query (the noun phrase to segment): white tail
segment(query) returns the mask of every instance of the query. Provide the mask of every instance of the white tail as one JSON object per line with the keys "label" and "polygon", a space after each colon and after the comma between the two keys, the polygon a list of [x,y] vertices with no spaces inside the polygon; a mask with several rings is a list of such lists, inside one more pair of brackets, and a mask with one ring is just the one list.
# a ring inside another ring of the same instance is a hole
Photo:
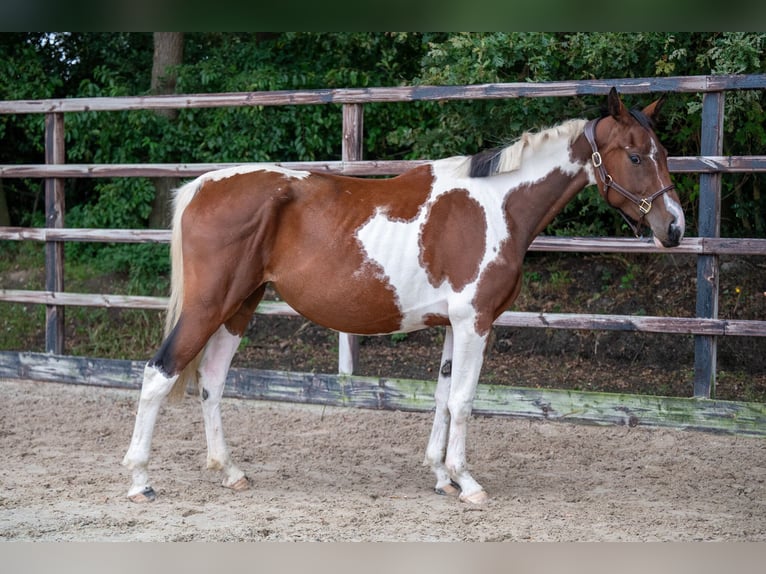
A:
{"label": "white tail", "polygon": [[[170,298],[166,313],[165,328],[165,338],[169,335],[179,320],[184,298],[184,276],[182,242],[182,227],[181,222],[184,211],[196,194],[202,184],[202,178],[200,177],[185,184],[176,190],[174,196],[171,241],[170,245],[171,267],[171,289]],[[201,351],[181,372],[168,397],[172,400],[179,400],[184,394],[186,389],[191,386],[196,388],[197,378],[197,371],[201,358]]]}

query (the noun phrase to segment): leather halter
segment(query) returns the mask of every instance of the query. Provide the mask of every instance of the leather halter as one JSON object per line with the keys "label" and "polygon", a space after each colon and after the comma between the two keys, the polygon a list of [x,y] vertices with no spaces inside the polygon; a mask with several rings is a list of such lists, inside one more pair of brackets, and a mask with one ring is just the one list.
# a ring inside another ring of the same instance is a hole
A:
{"label": "leather halter", "polygon": [[641,215],[639,221],[634,221],[618,208],[618,210],[628,224],[637,238],[644,221],[644,217],[651,211],[653,200],[676,187],[672,184],[666,186],[647,197],[641,197],[628,190],[613,180],[612,176],[608,174],[603,164],[602,158],[595,140],[595,129],[600,119],[596,119],[588,122],[584,129],[584,134],[592,149],[592,154],[591,159],[596,170],[599,175],[604,187],[604,196],[608,203],[608,192],[611,187],[631,202],[636,205]]}

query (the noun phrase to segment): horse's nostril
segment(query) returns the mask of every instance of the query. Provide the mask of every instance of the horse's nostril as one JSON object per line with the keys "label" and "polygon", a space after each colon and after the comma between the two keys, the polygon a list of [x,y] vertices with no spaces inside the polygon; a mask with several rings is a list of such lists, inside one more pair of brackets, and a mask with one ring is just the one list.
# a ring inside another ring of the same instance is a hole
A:
{"label": "horse's nostril", "polygon": [[679,244],[680,242],[682,231],[681,227],[673,223],[669,226],[668,233],[668,243],[674,246]]}

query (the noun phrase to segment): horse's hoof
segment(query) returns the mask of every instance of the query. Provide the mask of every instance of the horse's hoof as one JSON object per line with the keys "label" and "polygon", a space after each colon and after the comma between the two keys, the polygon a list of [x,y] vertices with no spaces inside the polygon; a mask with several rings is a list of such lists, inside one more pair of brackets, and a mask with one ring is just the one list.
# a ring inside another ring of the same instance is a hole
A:
{"label": "horse's hoof", "polygon": [[439,495],[446,496],[456,496],[460,494],[461,490],[459,485],[456,482],[452,481],[443,487],[439,487],[435,488],[435,493]]}
{"label": "horse's hoof", "polygon": [[461,494],[459,498],[460,501],[475,505],[480,505],[485,503],[489,501],[489,496],[483,489],[470,495]]}
{"label": "horse's hoof", "polygon": [[245,475],[231,485],[225,485],[229,488],[235,491],[235,492],[239,492],[247,490],[251,487],[248,479]]}
{"label": "horse's hoof", "polygon": [[136,494],[132,495],[128,497],[132,502],[141,504],[142,503],[152,502],[156,500],[156,494],[152,487],[147,486],[144,490]]}

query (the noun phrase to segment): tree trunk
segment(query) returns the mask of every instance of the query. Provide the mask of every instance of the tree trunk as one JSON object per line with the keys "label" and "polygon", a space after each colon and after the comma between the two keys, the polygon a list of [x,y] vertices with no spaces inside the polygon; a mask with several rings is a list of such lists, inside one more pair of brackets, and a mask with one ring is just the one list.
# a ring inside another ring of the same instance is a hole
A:
{"label": "tree trunk", "polygon": [[[158,95],[175,93],[177,74],[175,67],[181,64],[183,60],[183,33],[177,32],[155,32],[153,36],[154,50],[150,89],[152,94]],[[169,226],[171,214],[171,192],[179,183],[177,178],[165,177],[155,179],[155,195],[149,220],[149,228],[163,228]],[[167,118],[171,121],[177,117],[177,110],[173,109],[157,110],[158,114]]]}
{"label": "tree trunk", "polygon": [[[183,63],[183,33],[177,32],[154,32],[153,37],[154,51],[150,90],[152,95],[174,94],[177,80],[177,72],[176,67]],[[158,110],[157,113],[173,119],[177,116],[177,110],[172,109],[168,110]]]}
{"label": "tree trunk", "polygon": [[2,179],[0,179],[0,226],[10,226],[10,216],[4,188]]}

